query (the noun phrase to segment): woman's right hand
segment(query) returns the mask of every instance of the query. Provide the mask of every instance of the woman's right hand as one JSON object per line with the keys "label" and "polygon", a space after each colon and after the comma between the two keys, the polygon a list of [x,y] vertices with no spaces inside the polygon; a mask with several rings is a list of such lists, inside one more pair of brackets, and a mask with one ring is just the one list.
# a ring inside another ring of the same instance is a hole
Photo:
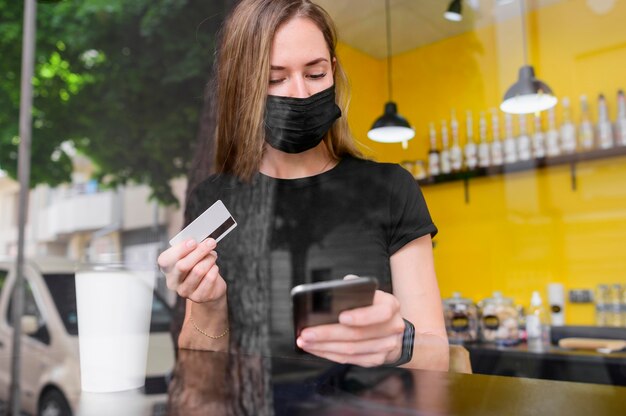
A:
{"label": "woman's right hand", "polygon": [[198,244],[195,240],[187,240],[169,248],[160,254],[157,261],[159,266],[166,277],[167,287],[171,290],[176,291],[179,295],[196,303],[204,303],[218,300],[226,294],[226,284],[219,272],[219,268],[216,263],[217,255],[215,249],[217,245],[215,239],[209,238]]}

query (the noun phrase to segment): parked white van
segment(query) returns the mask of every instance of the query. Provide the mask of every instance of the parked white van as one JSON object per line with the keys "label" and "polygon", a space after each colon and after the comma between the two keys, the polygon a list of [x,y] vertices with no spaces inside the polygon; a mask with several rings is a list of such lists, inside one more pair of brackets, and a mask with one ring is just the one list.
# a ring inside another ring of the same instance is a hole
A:
{"label": "parked white van", "polygon": [[[79,416],[78,411],[81,395],[77,313],[74,270],[76,264],[66,259],[48,257],[31,259],[25,263],[24,274],[26,278],[24,312],[22,317],[21,402],[23,411],[32,415],[47,416]],[[174,350],[169,331],[171,312],[166,303],[155,294],[152,307],[150,345],[148,354],[146,384],[144,388],[123,393],[124,398],[133,402],[133,414],[154,416],[166,414],[167,381],[174,365]],[[11,294],[15,284],[15,259],[0,259],[0,400],[6,406],[11,379],[12,329]]]}

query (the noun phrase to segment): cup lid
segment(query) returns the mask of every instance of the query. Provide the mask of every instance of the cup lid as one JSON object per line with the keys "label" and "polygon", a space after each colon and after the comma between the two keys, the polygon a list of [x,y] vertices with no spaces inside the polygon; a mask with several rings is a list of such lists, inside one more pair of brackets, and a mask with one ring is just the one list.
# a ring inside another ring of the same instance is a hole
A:
{"label": "cup lid", "polygon": [[457,304],[463,304],[470,305],[474,303],[471,299],[465,298],[462,297],[460,292],[453,292],[452,297],[443,299],[444,306],[445,305],[449,305],[449,306]]}

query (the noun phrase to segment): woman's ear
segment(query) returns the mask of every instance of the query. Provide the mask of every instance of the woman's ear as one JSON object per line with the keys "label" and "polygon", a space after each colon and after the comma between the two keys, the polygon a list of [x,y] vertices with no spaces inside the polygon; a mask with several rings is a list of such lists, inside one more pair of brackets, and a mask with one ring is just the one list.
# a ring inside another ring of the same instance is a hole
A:
{"label": "woman's ear", "polygon": [[336,57],[333,57],[332,60],[332,70],[333,74],[335,73],[336,63]]}

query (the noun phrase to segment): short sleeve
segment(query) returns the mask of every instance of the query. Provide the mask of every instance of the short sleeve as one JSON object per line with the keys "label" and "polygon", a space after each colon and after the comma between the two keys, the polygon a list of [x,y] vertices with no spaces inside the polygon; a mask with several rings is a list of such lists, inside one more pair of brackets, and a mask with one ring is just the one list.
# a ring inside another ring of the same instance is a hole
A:
{"label": "short sleeve", "polygon": [[432,220],[424,198],[420,188],[417,182],[410,173],[398,165],[394,165],[391,175],[390,182],[389,215],[389,244],[388,248],[390,256],[412,240],[423,236],[429,234],[433,237],[437,234],[438,230]]}

